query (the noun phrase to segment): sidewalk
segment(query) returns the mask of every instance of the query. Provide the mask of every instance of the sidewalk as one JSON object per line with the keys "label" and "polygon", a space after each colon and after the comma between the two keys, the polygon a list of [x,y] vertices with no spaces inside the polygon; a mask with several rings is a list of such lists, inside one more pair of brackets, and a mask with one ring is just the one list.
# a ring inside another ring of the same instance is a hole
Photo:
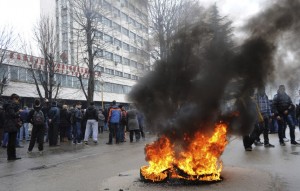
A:
{"label": "sidewalk", "polygon": [[[61,145],[54,147],[49,147],[49,143],[44,143],[44,149],[43,156],[48,156],[48,155],[65,153],[72,152],[77,152],[83,149],[89,148],[92,147],[96,147],[100,144],[105,144],[108,140],[108,131],[104,131],[103,134],[99,134],[98,137],[98,144],[94,144],[91,138],[89,141],[89,145],[86,145],[83,143],[79,145],[75,145],[70,141],[59,143]],[[23,148],[16,148],[16,152],[18,157],[19,155],[22,159],[25,158],[34,158],[41,157],[39,153],[38,152],[38,143],[36,143],[31,154],[28,154],[27,152],[29,145],[29,141],[24,141],[24,140],[19,144],[23,146]],[[0,165],[1,163],[5,163],[7,162],[6,158],[7,160],[6,148],[4,148],[0,147]]]}

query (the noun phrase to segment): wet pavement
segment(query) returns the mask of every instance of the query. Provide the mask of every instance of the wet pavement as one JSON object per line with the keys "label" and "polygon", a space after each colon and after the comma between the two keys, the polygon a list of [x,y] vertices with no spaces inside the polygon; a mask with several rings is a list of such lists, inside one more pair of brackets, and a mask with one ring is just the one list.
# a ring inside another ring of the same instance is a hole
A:
{"label": "wet pavement", "polygon": [[[139,168],[143,165],[147,165],[144,159],[144,145],[149,142],[153,141],[154,137],[147,138],[145,141],[131,143],[127,142],[119,145],[106,145],[108,133],[106,132],[100,136],[98,145],[94,145],[91,140],[89,145],[74,145],[70,143],[63,143],[58,147],[49,147],[45,143],[45,153],[39,156],[36,145],[31,155],[26,154],[28,143],[24,143],[25,147],[17,149],[17,153],[22,157],[22,160],[11,162],[6,161],[6,150],[0,148],[0,190],[15,191],[34,191],[47,190],[56,191],[64,190],[80,191],[111,190],[115,191],[126,190],[146,190],[179,190],[183,191],[188,190],[253,190],[257,191],[264,190],[299,190],[300,186],[299,178],[300,164],[300,147],[291,146],[289,142],[285,147],[279,146],[277,135],[273,134],[270,135],[270,142],[274,144],[275,148],[254,147],[252,152],[248,152],[244,151],[241,138],[237,136],[231,136],[230,141],[222,157],[225,170],[221,173],[225,180],[217,184],[190,186],[183,185],[153,184],[146,184],[139,181]],[[299,130],[297,128],[295,137],[300,138]]]}

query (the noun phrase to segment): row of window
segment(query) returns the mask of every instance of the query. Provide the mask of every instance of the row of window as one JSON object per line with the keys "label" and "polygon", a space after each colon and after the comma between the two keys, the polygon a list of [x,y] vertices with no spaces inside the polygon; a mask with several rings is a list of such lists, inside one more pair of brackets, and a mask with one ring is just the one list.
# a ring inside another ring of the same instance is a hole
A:
{"label": "row of window", "polygon": [[117,64],[121,64],[131,66],[138,69],[143,70],[149,71],[150,69],[150,67],[148,66],[146,66],[133,60],[131,60],[127,58],[121,56],[117,54],[99,49],[98,48],[96,55],[98,58],[102,58],[113,61],[114,62]]}
{"label": "row of window", "polygon": [[105,73],[107,74],[121,77],[134,80],[138,80],[139,78],[138,76],[127,73],[121,71],[115,70],[109,68],[105,68],[101,66],[96,66],[95,69],[95,71],[102,72],[100,73]]}
{"label": "row of window", "polygon": [[[9,81],[21,82],[34,83],[33,75],[29,69],[20,67],[4,65],[0,65],[0,76],[6,76],[11,80]],[[80,83],[77,77],[65,75],[66,74],[55,74],[54,76],[55,84],[56,84],[60,83],[61,87],[72,88],[80,89],[81,87]],[[103,91],[105,92],[122,94],[126,94],[130,92],[131,88],[130,86],[105,82],[103,85]],[[102,91],[102,84],[97,79],[95,82],[95,91]],[[88,79],[84,78],[83,79],[82,81],[84,86],[85,87],[87,88],[88,84]],[[35,75],[38,80],[39,78],[38,71],[35,71]],[[37,81],[40,82],[40,80]]]}
{"label": "row of window", "polygon": [[[134,13],[140,18],[144,21],[147,21],[147,15],[145,14],[137,8],[131,3],[128,2],[128,0],[118,0],[118,3],[119,1],[121,7],[125,7],[129,9],[132,13]],[[120,17],[120,15],[124,12],[122,12],[117,8],[113,6],[108,2],[105,0],[103,0],[103,4],[102,4],[104,8],[112,12],[113,14],[114,15]],[[128,15],[127,17],[124,18],[128,18]]]}
{"label": "row of window", "polygon": [[[142,37],[138,35],[124,27],[113,21],[105,17],[106,16],[99,15],[98,19],[99,21],[100,22],[109,27],[114,29],[114,30],[119,32],[127,36],[131,39],[132,39],[137,42],[138,42],[142,45],[147,44],[147,40],[142,38]],[[147,33],[149,31],[146,31],[142,28],[138,28],[140,29]],[[146,30],[148,30],[147,27]]]}

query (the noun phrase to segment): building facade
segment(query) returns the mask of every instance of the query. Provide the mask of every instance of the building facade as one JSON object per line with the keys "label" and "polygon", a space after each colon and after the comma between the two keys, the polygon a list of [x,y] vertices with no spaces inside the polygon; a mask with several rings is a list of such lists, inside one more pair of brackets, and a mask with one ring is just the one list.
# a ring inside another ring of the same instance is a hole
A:
{"label": "building facade", "polygon": [[[96,75],[94,100],[108,102],[114,100],[125,103],[129,101],[126,96],[133,86],[146,72],[150,70],[150,57],[148,48],[149,40],[148,27],[147,0],[94,0],[98,3],[97,32],[95,36],[97,44],[94,48],[97,52],[94,62]],[[56,54],[57,65],[59,72],[56,76],[56,81],[61,82],[62,86],[60,94],[60,99],[66,99],[85,100],[84,94],[80,90],[80,84],[78,78],[79,73],[83,76],[83,83],[86,88],[89,76],[86,63],[86,57],[84,43],[76,30],[79,27],[74,14],[78,12],[78,8],[74,2],[83,0],[40,0],[41,13],[52,18],[55,22],[56,30],[56,38],[58,46]]]}

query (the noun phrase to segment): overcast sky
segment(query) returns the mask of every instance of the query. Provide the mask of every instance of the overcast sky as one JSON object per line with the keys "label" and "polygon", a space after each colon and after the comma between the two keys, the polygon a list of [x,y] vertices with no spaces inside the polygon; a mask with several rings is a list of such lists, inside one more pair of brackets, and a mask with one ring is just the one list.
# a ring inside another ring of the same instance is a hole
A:
{"label": "overcast sky", "polygon": [[[32,33],[33,25],[37,22],[40,12],[40,0],[0,0],[0,24],[1,28],[6,25],[12,26],[19,35],[24,36],[28,39],[32,39]],[[266,2],[271,0],[219,0],[215,1],[211,0],[200,0],[203,6],[208,6],[215,2],[216,2],[222,15],[228,15],[230,19],[234,20],[234,27],[238,27],[242,25],[245,20],[251,16],[259,12]]]}

